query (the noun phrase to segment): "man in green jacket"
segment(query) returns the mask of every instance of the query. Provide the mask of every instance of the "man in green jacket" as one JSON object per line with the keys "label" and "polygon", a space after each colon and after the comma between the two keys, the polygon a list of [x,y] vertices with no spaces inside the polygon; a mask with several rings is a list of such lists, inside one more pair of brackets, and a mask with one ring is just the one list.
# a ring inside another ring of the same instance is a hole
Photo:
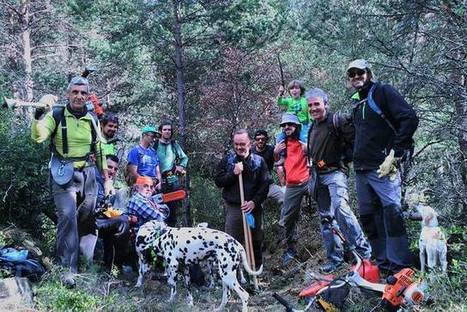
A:
{"label": "man in green jacket", "polygon": [[[161,133],[161,137],[155,144],[154,148],[156,149],[160,162],[160,170],[162,177],[162,193],[168,193],[183,188],[181,184],[180,177],[185,175],[188,162],[188,158],[178,143],[173,137],[172,123],[168,120],[163,120],[159,127],[159,132]],[[176,201],[174,202],[168,203],[170,210],[170,214],[166,221],[169,226],[175,226],[177,222],[177,211],[180,203]]]}
{"label": "man in green jacket", "polygon": [[98,121],[86,108],[89,92],[89,84],[86,78],[80,77],[74,77],[70,82],[67,89],[67,103],[65,107],[55,107],[52,111],[46,112],[50,107],[36,109],[32,126],[32,139],[38,143],[51,139],[52,153],[50,164],[50,183],[58,217],[56,247],[57,255],[61,265],[66,269],[62,280],[67,287],[75,287],[74,274],[78,273],[78,258],[80,249],[88,259],[92,260],[96,239],[96,235],[94,209],[96,205],[97,190],[95,165],[102,172],[104,179],[108,180],[106,159],[103,155],[99,138],[101,133]]}

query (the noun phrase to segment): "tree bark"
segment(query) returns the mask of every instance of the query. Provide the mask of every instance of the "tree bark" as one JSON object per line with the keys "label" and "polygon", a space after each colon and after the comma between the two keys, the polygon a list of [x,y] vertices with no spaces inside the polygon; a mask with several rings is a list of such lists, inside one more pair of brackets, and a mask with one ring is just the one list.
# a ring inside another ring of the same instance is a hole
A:
{"label": "tree bark", "polygon": [[33,90],[32,67],[32,56],[31,41],[30,18],[30,0],[23,0],[21,1],[22,23],[22,34],[21,34],[23,46],[23,58],[25,69],[25,86],[24,84],[25,92],[25,101],[33,101]]}

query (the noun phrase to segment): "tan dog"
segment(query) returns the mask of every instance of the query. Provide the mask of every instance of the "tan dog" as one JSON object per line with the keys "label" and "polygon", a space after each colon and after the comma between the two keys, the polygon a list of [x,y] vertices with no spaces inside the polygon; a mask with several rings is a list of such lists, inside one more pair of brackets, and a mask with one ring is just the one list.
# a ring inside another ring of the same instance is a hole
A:
{"label": "tan dog", "polygon": [[437,214],[435,210],[431,207],[426,205],[418,205],[417,210],[422,215],[422,228],[420,236],[419,243],[421,271],[425,272],[425,265],[432,269],[437,265],[438,260],[443,272],[446,272],[447,268],[447,248],[445,236],[441,229],[438,225]]}

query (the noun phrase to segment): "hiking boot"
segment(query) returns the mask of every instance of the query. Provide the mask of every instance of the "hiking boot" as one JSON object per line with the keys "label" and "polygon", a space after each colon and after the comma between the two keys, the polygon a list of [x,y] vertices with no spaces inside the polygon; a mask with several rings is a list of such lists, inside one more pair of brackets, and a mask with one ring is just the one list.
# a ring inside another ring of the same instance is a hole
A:
{"label": "hiking boot", "polygon": [[284,253],[282,257],[283,265],[285,266],[289,264],[296,256],[296,251],[294,249],[288,248]]}
{"label": "hiking boot", "polygon": [[68,273],[64,273],[62,277],[62,282],[66,288],[72,289],[73,288],[76,286],[76,282],[74,278],[75,274],[74,274],[71,272],[66,272]]}
{"label": "hiking boot", "polygon": [[328,261],[328,262],[319,267],[320,272],[324,274],[328,274],[332,273],[338,269],[343,265],[343,262],[341,260],[340,262]]}

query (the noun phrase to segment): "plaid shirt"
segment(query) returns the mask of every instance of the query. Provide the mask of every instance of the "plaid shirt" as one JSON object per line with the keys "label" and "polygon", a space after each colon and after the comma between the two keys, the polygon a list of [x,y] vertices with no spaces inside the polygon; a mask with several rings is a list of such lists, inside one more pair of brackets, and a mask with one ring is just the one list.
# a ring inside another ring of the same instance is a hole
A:
{"label": "plaid shirt", "polygon": [[157,204],[151,201],[151,198],[147,198],[143,196],[139,193],[137,193],[131,197],[128,204],[128,214],[136,216],[138,218],[137,229],[145,223],[152,220],[163,221],[165,220],[164,215],[158,210],[156,210]]}

